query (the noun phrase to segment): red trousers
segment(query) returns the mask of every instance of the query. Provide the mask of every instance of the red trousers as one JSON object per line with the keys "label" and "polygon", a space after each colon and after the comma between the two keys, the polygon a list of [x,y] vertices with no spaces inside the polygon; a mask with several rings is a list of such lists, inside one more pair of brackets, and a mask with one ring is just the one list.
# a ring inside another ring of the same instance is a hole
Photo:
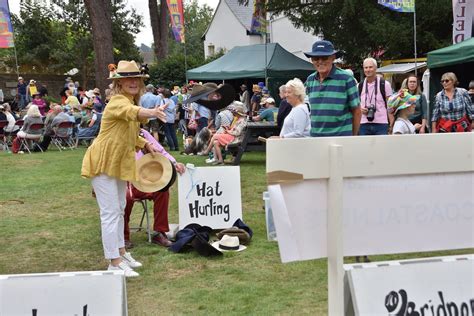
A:
{"label": "red trousers", "polygon": [[128,188],[127,188],[125,213],[124,216],[124,237],[125,241],[130,241],[130,230],[129,226],[130,216],[134,203],[138,199],[142,199],[153,200],[154,204],[153,207],[154,219],[153,230],[157,232],[169,232],[168,219],[169,191],[162,192],[146,193],[140,191],[134,187],[130,183]]}

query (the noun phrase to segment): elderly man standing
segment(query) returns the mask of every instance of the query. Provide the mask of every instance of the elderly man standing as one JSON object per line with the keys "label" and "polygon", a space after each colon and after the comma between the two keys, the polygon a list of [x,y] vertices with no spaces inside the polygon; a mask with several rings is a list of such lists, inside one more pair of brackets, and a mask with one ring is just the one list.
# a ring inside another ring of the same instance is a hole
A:
{"label": "elderly man standing", "polygon": [[305,84],[311,110],[311,129],[310,134],[314,137],[339,136],[346,136],[357,135],[359,130],[361,115],[360,103],[359,96],[355,79],[343,70],[333,65],[337,52],[332,43],[324,40],[314,42],[312,47],[312,51],[304,54],[310,59],[316,70],[317,71],[309,76]]}
{"label": "elderly man standing", "polygon": [[[162,101],[161,96],[155,95],[154,92],[155,88],[152,84],[148,84],[145,89],[146,89],[146,93],[140,98],[140,106],[147,109],[153,109],[160,106]],[[150,118],[146,126],[148,130],[153,136],[157,141],[159,138],[158,132],[159,128],[159,121],[155,118]]]}
{"label": "elderly man standing", "polygon": [[360,130],[360,135],[386,135],[389,131],[389,122],[392,127],[394,119],[393,115],[388,112],[387,107],[387,99],[392,93],[390,83],[381,78],[376,75],[377,63],[374,58],[366,58],[363,63],[363,68],[366,79],[359,84],[359,88],[361,103],[362,116]]}

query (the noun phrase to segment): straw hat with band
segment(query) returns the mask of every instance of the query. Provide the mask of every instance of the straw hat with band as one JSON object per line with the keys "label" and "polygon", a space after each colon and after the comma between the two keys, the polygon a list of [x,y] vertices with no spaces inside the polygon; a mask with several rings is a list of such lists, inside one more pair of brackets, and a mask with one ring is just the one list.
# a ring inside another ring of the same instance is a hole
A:
{"label": "straw hat with band", "polygon": [[[225,84],[219,87],[214,83],[206,83],[202,85],[196,83],[192,89],[191,96],[187,100],[183,101],[183,104],[191,103],[196,102],[212,110],[218,110],[222,109],[226,107],[234,101],[236,92],[234,88],[230,84]],[[212,93],[216,93],[219,97],[218,99],[212,99],[210,100],[206,98]]]}
{"label": "straw hat with band", "polygon": [[119,61],[118,66],[115,68],[110,66],[116,66],[114,65],[109,65],[110,74],[108,79],[112,79],[133,78],[149,78],[149,76],[141,72],[136,62],[132,60],[133,61],[127,61],[121,60],[123,61]]}
{"label": "straw hat with band", "polygon": [[150,193],[160,191],[162,192],[168,190],[173,184],[176,179],[176,171],[172,163],[164,156],[158,153],[150,153],[141,157],[136,163],[137,181],[132,181],[132,184],[139,190],[146,193]]}

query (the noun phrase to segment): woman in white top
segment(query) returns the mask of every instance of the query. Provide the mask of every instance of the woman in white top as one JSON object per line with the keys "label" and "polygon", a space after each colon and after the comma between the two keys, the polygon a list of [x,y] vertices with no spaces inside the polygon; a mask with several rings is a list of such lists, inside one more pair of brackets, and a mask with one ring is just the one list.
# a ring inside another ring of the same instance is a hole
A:
{"label": "woman in white top", "polygon": [[304,103],[305,95],[305,87],[301,80],[296,78],[286,82],[286,100],[292,107],[291,111],[285,119],[280,134],[279,138],[290,138],[309,137],[311,125],[310,114],[308,105]]}
{"label": "woman in white top", "polygon": [[388,103],[388,107],[393,111],[396,119],[392,130],[392,134],[415,134],[416,130],[420,129],[422,125],[417,122],[414,126],[409,119],[409,116],[415,112],[415,108],[417,101],[420,97],[420,95],[412,95],[408,93],[408,90],[402,89],[397,93],[389,97]]}

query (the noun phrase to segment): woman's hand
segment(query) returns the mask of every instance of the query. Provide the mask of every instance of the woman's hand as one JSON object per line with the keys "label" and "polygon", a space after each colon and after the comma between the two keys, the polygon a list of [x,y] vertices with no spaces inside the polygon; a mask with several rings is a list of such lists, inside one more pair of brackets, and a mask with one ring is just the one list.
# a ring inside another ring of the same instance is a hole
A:
{"label": "woman's hand", "polygon": [[185,165],[181,163],[177,162],[175,165],[175,168],[177,172],[181,175],[186,171]]}
{"label": "woman's hand", "polygon": [[165,123],[166,121],[166,115],[165,110],[167,106],[167,104],[153,109],[154,113],[154,116],[158,119]]}

